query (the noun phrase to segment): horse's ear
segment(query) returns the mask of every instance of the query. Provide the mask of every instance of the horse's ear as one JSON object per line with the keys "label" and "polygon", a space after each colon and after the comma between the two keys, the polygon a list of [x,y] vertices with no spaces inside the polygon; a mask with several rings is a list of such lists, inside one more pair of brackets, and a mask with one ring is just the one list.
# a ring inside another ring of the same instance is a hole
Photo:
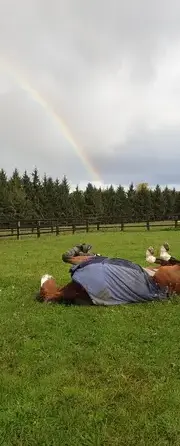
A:
{"label": "horse's ear", "polygon": [[170,247],[168,242],[165,242],[163,245],[167,252],[168,251],[170,250]]}

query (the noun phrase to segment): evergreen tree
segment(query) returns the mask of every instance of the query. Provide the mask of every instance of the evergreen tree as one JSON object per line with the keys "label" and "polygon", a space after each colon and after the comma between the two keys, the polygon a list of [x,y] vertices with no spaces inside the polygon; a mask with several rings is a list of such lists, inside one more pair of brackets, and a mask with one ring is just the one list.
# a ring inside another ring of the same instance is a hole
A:
{"label": "evergreen tree", "polygon": [[155,220],[163,220],[165,215],[165,207],[164,198],[161,189],[159,185],[158,184],[153,192],[153,204],[154,216]]}
{"label": "evergreen tree", "polygon": [[16,167],[9,181],[4,170],[0,169],[0,220],[10,221],[13,219],[46,219],[51,220],[58,219],[61,225],[68,221],[71,225],[73,220],[79,222],[86,218],[105,223],[120,223],[121,220],[132,222],[153,219],[159,220],[171,217],[177,215],[180,219],[180,192],[166,188],[162,191],[158,184],[153,192],[146,183],[139,184],[135,190],[134,185],[130,184],[127,194],[120,184],[116,190],[111,186],[104,190],[98,189],[88,182],[85,192],[81,191],[78,186],[75,191],[70,193],[70,187],[67,179],[64,175],[62,181],[55,180],[45,175],[41,182],[37,168],[35,168],[31,179],[25,170],[22,178]]}
{"label": "evergreen tree", "polygon": [[79,222],[82,220],[84,220],[85,204],[85,199],[84,194],[81,190],[80,191],[78,186],[77,186],[75,191],[71,193],[70,198],[72,212],[72,216],[74,221]]}
{"label": "evergreen tree", "polygon": [[98,220],[102,220],[104,211],[102,196],[102,192],[101,188],[98,188],[98,189],[94,187],[94,200],[96,212],[95,213]]}
{"label": "evergreen tree", "polygon": [[1,168],[0,173],[0,189],[3,188],[7,188],[8,183],[7,176],[3,168],[2,170]]}
{"label": "evergreen tree", "polygon": [[178,191],[176,192],[175,203],[175,207],[174,205],[175,211],[175,216],[179,217],[177,218],[180,219],[180,191]]}
{"label": "evergreen tree", "polygon": [[32,196],[33,214],[33,219],[40,219],[44,217],[43,214],[43,192],[40,180],[39,175],[37,168],[36,167],[32,173]]}
{"label": "evergreen tree", "polygon": [[136,191],[135,198],[135,206],[136,220],[141,221],[149,221],[151,218],[152,214],[152,210],[151,195],[147,184],[145,183],[141,183],[143,184],[139,185]]}
{"label": "evergreen tree", "polygon": [[58,177],[55,181],[54,186],[54,200],[53,198],[54,206],[54,216],[56,220],[59,220],[61,216],[62,213],[61,200],[60,183]]}
{"label": "evergreen tree", "polygon": [[85,214],[86,218],[88,218],[96,216],[96,190],[91,183],[88,183],[88,184],[84,193],[85,207]]}
{"label": "evergreen tree", "polygon": [[7,176],[4,170],[2,168],[0,171],[0,220],[3,221],[7,221],[8,219],[12,219],[14,215],[13,209],[11,208],[10,195],[9,190],[9,186]]}
{"label": "evergreen tree", "polygon": [[18,189],[22,189],[22,180],[18,171],[16,167],[9,181],[9,184],[10,188]]}
{"label": "evergreen tree", "polygon": [[32,198],[32,185],[31,180],[27,173],[27,171],[25,171],[22,178],[22,186],[26,194],[27,199],[31,200]]}
{"label": "evergreen tree", "polygon": [[22,179],[17,169],[15,169],[9,181],[9,199],[11,207],[13,211],[13,217],[17,220],[24,219],[26,215],[26,194],[24,188],[23,189]]}
{"label": "evergreen tree", "polygon": [[114,203],[116,218],[118,223],[126,219],[127,211],[127,197],[124,189],[122,186],[118,186],[118,187],[115,194],[115,205]]}
{"label": "evergreen tree", "polygon": [[47,179],[46,175],[44,175],[42,187],[42,194],[41,207],[41,211],[44,217],[44,218],[48,219],[50,215],[52,220],[53,220],[55,216],[55,211],[56,207],[55,196],[54,191],[55,193],[55,186],[53,181],[51,177],[48,177]]}
{"label": "evergreen tree", "polygon": [[127,195],[127,218],[129,222],[133,222],[136,221],[135,201],[136,197],[136,191],[135,191],[133,183],[131,183],[128,190]]}
{"label": "evergreen tree", "polygon": [[64,176],[59,186],[59,190],[60,208],[60,219],[65,222],[66,222],[70,215],[71,215],[70,204],[70,187],[67,179],[66,176]]}
{"label": "evergreen tree", "polygon": [[164,218],[167,219],[171,216],[174,215],[175,211],[175,190],[172,191],[168,189],[167,185],[166,187],[161,194],[163,194],[164,206]]}
{"label": "evergreen tree", "polygon": [[116,193],[112,185],[110,187],[105,189],[102,193],[104,214],[104,222],[106,223],[110,223],[117,222],[116,207]]}

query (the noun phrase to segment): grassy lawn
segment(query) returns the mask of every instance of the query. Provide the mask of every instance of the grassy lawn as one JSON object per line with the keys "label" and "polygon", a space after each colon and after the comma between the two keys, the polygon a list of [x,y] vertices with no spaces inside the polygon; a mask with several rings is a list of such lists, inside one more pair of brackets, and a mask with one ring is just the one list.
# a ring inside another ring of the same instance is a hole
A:
{"label": "grassy lawn", "polygon": [[178,300],[159,303],[132,305],[117,308],[44,306],[33,301],[33,295],[39,288],[40,276],[46,272],[54,275],[60,285],[68,281],[68,266],[61,263],[61,253],[79,241],[91,242],[96,251],[106,255],[124,257],[144,265],[144,251],[150,245],[159,246],[167,238],[172,248],[172,254],[180,257],[180,240],[178,232],[156,232],[122,233],[91,233],[72,236],[44,236],[39,239],[33,238],[19,240],[0,240],[1,259],[0,268],[0,342],[1,346],[0,357],[0,445],[31,446],[106,446],[153,446],[180,445],[180,304]]}

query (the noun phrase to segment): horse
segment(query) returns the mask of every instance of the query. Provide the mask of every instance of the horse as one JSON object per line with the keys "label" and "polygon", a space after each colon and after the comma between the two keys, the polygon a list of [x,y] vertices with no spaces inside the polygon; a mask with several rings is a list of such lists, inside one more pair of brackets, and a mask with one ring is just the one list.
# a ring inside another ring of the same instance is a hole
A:
{"label": "horse", "polygon": [[173,293],[180,293],[180,265],[169,265],[144,268],[134,263],[124,259],[112,259],[105,257],[77,256],[69,260],[72,266],[70,270],[71,276],[71,281],[63,287],[57,287],[55,280],[52,276],[42,276],[39,296],[41,301],[48,303],[59,303],[85,305],[106,305],[104,306],[152,301],[158,299],[164,299]]}
{"label": "horse", "polygon": [[55,280],[52,276],[46,275],[42,277],[41,282],[40,291],[37,296],[39,301],[49,303],[57,303],[87,305],[116,305],[126,303],[132,303],[141,302],[158,298],[165,298],[174,293],[180,293],[180,261],[170,255],[168,242],[161,245],[159,258],[154,256],[154,248],[149,247],[146,253],[146,261],[155,265],[143,268],[136,264],[127,260],[118,258],[112,259],[91,252],[91,245],[83,244],[76,246],[62,255],[62,260],[71,265],[70,273],[71,275],[71,280],[67,285],[60,287],[57,286]]}

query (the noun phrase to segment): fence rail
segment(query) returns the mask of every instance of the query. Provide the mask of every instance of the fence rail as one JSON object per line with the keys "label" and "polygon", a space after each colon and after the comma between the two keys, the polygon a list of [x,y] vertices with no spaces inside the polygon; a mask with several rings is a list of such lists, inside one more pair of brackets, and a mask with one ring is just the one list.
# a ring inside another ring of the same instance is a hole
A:
{"label": "fence rail", "polygon": [[7,222],[9,223],[0,222],[0,238],[4,238],[13,237],[19,239],[23,236],[30,236],[34,235],[38,238],[45,234],[56,234],[56,236],[63,234],[69,233],[84,232],[107,231],[111,230],[115,231],[140,230],[145,230],[149,231],[153,229],[169,230],[170,229],[180,229],[180,221],[177,219],[173,220],[169,220],[156,222],[152,221],[149,221],[137,223],[130,223],[122,221],[117,223],[109,224],[103,224],[102,222],[90,220],[83,221],[82,223],[78,222],[67,222],[63,224],[57,221],[42,220],[34,221],[29,221]]}

